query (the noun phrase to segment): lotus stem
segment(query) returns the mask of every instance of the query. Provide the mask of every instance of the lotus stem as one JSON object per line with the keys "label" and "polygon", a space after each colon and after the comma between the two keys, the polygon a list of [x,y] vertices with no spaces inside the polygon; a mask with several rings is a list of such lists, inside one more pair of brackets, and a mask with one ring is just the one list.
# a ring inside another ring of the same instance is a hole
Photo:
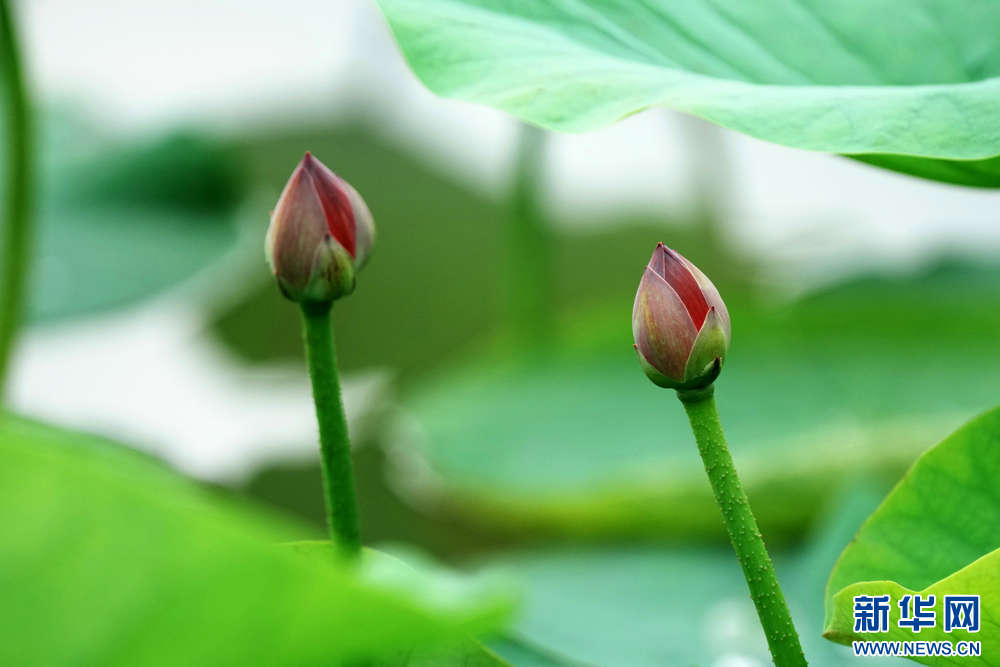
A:
{"label": "lotus stem", "polygon": [[552,268],[552,240],[539,201],[539,195],[542,173],[545,138],[544,131],[533,126],[522,125],[509,223],[509,244],[507,256],[508,304],[515,341],[531,347],[545,344],[551,338],[552,320],[551,314]]}
{"label": "lotus stem", "polygon": [[743,571],[776,667],[806,667],[807,663],[785,599],[760,532],[739,479],[723,433],[714,397],[714,384],[702,389],[678,390],[677,394],[687,413],[708,476],[733,546]]}
{"label": "lotus stem", "polygon": [[321,461],[328,525],[332,540],[347,554],[354,556],[359,555],[361,547],[360,530],[349,437],[338,372],[331,314],[332,303],[302,302],[305,349],[319,429]]}
{"label": "lotus stem", "polygon": [[13,17],[8,0],[0,0],[0,97],[4,101],[7,159],[3,173],[7,174],[4,190],[5,205],[3,215],[4,228],[2,281],[0,285],[0,396],[2,396],[12,351],[23,316],[32,232],[31,227],[32,170],[30,113],[19,46]]}

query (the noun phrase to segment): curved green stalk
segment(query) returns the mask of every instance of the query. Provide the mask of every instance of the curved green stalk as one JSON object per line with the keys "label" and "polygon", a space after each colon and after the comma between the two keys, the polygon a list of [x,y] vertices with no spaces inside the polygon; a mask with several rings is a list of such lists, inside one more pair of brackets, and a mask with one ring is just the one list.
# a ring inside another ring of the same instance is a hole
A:
{"label": "curved green stalk", "polygon": [[741,565],[776,667],[805,667],[807,663],[786,602],[767,551],[739,479],[721,427],[714,397],[714,385],[703,389],[676,391],[687,413],[707,473],[733,546]]}
{"label": "curved green stalk", "polygon": [[30,121],[29,108],[16,32],[8,0],[0,0],[0,97],[4,106],[7,160],[3,169],[6,179],[3,195],[5,202],[3,221],[4,227],[2,281],[0,285],[0,393],[7,375],[12,349],[23,315],[29,259],[32,180]]}
{"label": "curved green stalk", "polygon": [[331,317],[332,304],[303,302],[302,308],[306,354],[319,429],[322,469],[328,524],[333,541],[349,554],[357,555],[361,550],[360,530],[348,432],[339,379]]}

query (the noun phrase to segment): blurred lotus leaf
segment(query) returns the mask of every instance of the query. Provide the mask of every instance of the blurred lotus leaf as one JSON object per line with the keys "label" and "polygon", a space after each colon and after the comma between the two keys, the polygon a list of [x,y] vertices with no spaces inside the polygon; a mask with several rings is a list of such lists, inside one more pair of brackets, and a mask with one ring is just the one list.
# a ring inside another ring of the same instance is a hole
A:
{"label": "blurred lotus leaf", "polygon": [[243,195],[241,177],[227,144],[193,133],[174,133],[151,141],[108,146],[86,158],[62,159],[63,166],[53,175],[53,198],[64,204],[156,207],[179,211],[230,213]]}
{"label": "blurred lotus leaf", "polygon": [[223,144],[198,135],[181,133],[146,142],[110,142],[99,139],[93,130],[51,113],[42,125],[43,150],[39,172],[38,227],[29,315],[36,321],[70,316],[133,304],[157,294],[198,272],[231,248],[237,237],[234,222],[235,208],[242,194],[242,183],[230,150]]}
{"label": "blurred lotus leaf", "polygon": [[[447,652],[407,652],[373,664],[377,667],[513,667],[513,665],[479,642],[470,641],[457,649]],[[517,667],[532,667],[532,665],[517,664]]]}
{"label": "blurred lotus leaf", "polygon": [[[729,546],[707,547],[622,546],[611,547],[533,549],[501,557],[503,563],[523,578],[526,592],[524,609],[511,633],[535,652],[550,656],[555,664],[595,667],[659,667],[663,665],[768,665],[772,661],[738,562]],[[861,482],[844,494],[822,524],[823,529],[795,550],[772,550],[778,575],[811,666],[834,667],[858,664],[871,658],[855,658],[849,649],[821,640],[823,578],[857,528],[881,496],[885,487]],[[501,640],[496,649],[521,667],[510,647]]]}
{"label": "blurred lotus leaf", "polygon": [[[486,600],[497,600],[499,608],[509,607],[511,584],[504,576],[487,572],[476,575],[460,574],[428,560],[401,559],[374,549],[363,548],[361,566],[356,575],[360,581],[374,588],[398,592],[403,597],[419,600],[424,607],[445,615],[450,614],[460,617],[481,606]],[[333,541],[293,541],[282,546],[312,562],[337,562],[338,553]]]}
{"label": "blurred lotus leaf", "polygon": [[[412,585],[422,591],[452,592],[457,584],[467,590],[478,591],[484,587],[512,586],[509,568],[505,565],[457,575],[454,570],[443,568],[426,551],[404,543],[389,543],[389,554],[369,550],[368,556],[379,556],[376,562],[388,567],[370,567],[366,573],[368,579],[390,587],[407,588]],[[449,651],[411,651],[380,662],[379,667],[534,667],[580,667],[523,640],[504,634],[489,638],[489,646],[472,639]],[[315,554],[329,553],[331,542],[300,542],[290,545],[298,549],[307,548]]]}
{"label": "blurred lotus leaf", "polygon": [[[796,534],[806,527],[837,485],[861,472],[895,481],[924,449],[1000,395],[1000,353],[992,343],[1000,326],[997,271],[947,263],[911,279],[869,278],[827,290],[789,306],[770,308],[727,296],[733,323],[733,345],[724,376],[717,383],[719,408],[735,460],[763,531],[771,540]],[[624,300],[603,326],[576,323],[559,343],[560,352],[546,357],[485,356],[413,389],[406,402],[410,417],[397,446],[398,481],[413,496],[459,518],[512,533],[551,533],[575,537],[690,535],[723,537],[722,525],[684,414],[672,392],[651,386],[640,370],[630,343],[629,302]]]}
{"label": "blurred lotus leaf", "polygon": [[234,245],[236,234],[230,219],[209,213],[184,212],[154,207],[43,207],[40,215],[30,314],[32,321],[43,321],[133,305],[154,296],[196,274]]}
{"label": "blurred lotus leaf", "polygon": [[[977,417],[924,454],[859,531],[834,568],[827,586],[825,636],[842,644],[861,639],[949,641],[981,640],[983,664],[992,664],[991,652],[1000,648],[1000,620],[996,611],[1000,602],[1000,580],[996,577],[1000,561],[1000,495],[996,492],[1000,470],[1000,407]],[[891,597],[888,634],[855,633],[853,595],[882,595],[888,593]],[[974,634],[960,627],[945,633],[944,595],[980,595],[979,631]],[[919,629],[919,638],[908,628],[897,626],[901,614],[897,602],[905,595],[917,592],[925,599],[935,594],[936,625]],[[929,665],[957,664],[968,661],[968,657],[927,656],[916,660]]]}
{"label": "blurred lotus leaf", "polygon": [[547,128],[576,132],[593,130],[654,105],[682,110],[767,141],[811,150],[864,156],[864,161],[938,180],[988,187],[1000,187],[1000,137],[992,115],[1000,97],[1000,51],[993,36],[1000,27],[1000,9],[989,0],[934,0],[916,6],[903,0],[843,0],[794,3],[765,0],[738,3],[613,0],[609,2],[541,3],[530,0],[380,0],[384,13],[413,70],[438,95],[493,106]]}
{"label": "blurred lotus leaf", "polygon": [[517,667],[592,667],[592,665],[585,665],[533,645],[521,638],[507,636],[490,642],[490,647],[493,651],[511,664]]}
{"label": "blurred lotus leaf", "polygon": [[111,443],[6,415],[0,418],[0,579],[5,602],[0,609],[0,642],[5,662],[28,665],[100,664],[105,665],[315,665],[394,656],[408,650],[443,650],[465,643],[470,635],[495,629],[511,612],[511,596],[494,586],[439,590],[412,577],[410,569],[387,557],[374,556],[361,570],[333,558],[306,558],[276,544],[302,537],[302,527],[249,506],[224,499],[175,474],[150,459]]}

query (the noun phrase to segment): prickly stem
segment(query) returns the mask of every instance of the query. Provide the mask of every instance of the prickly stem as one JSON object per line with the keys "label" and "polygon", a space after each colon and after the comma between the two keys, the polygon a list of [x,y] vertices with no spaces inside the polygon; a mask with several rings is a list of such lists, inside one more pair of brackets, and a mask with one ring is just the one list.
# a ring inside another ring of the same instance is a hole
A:
{"label": "prickly stem", "polygon": [[319,429],[321,460],[328,525],[333,541],[348,555],[355,556],[361,552],[360,529],[346,417],[342,400],[331,318],[332,303],[302,303],[304,343]]}
{"label": "prickly stem", "polygon": [[0,399],[2,394],[17,336],[22,323],[25,299],[30,290],[30,266],[33,229],[32,203],[34,192],[34,180],[32,140],[32,119],[14,17],[9,0],[0,0],[0,114],[4,119],[3,156],[5,163],[0,169],[3,178],[0,216],[3,238],[0,242],[0,251],[3,255],[0,265]]}
{"label": "prickly stem", "polygon": [[805,667],[807,663],[772,564],[734,466],[720,422],[714,397],[714,385],[702,389],[676,392],[685,408],[707,473],[735,551],[742,568],[774,661],[778,667]]}

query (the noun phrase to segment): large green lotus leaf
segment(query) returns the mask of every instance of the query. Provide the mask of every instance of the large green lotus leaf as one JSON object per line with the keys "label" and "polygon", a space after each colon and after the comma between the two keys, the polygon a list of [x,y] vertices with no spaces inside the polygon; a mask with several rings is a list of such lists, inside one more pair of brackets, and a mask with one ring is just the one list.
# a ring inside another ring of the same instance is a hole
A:
{"label": "large green lotus leaf", "polygon": [[[859,639],[917,640],[982,640],[982,664],[997,664],[997,652],[1000,648],[1000,581],[997,576],[1000,559],[1000,444],[1000,409],[994,409],[971,421],[921,457],[911,470],[869,519],[840,558],[830,578],[826,598],[826,637],[844,643]],[[853,595],[891,593],[889,634],[854,634]],[[973,635],[964,630],[943,631],[943,594],[980,594],[981,631]],[[900,596],[915,592],[936,595],[937,625],[922,629],[919,636],[896,625],[900,611],[896,603]],[[969,659],[936,657],[918,660],[927,664],[963,663]]]}
{"label": "large green lotus leaf", "polygon": [[520,637],[506,636],[490,642],[490,647],[493,651],[511,664],[517,667],[586,667],[566,657],[530,644]]}
{"label": "large green lotus leaf", "polygon": [[[1000,52],[994,36],[1000,28],[1000,7],[989,0],[932,0],[918,4],[899,0],[754,0],[747,2],[639,0],[585,0],[566,2],[527,0],[380,0],[384,13],[412,69],[438,95],[495,106],[541,126],[566,131],[590,131],[651,106],[664,106],[695,114],[757,138],[804,149],[847,154],[883,154],[975,162],[1000,155],[1000,130],[993,119],[1000,93]],[[885,161],[884,166],[943,180],[992,187],[1000,186],[1000,165],[992,160],[953,170],[938,163],[926,164],[912,158]]]}
{"label": "large green lotus leaf", "polygon": [[[914,661],[929,665],[957,665],[970,664],[995,665],[999,663],[991,653],[1000,643],[1000,616],[996,611],[1000,598],[1000,589],[996,582],[996,574],[1000,564],[1000,549],[984,557],[967,567],[921,591],[907,589],[892,581],[864,582],[846,587],[834,597],[834,620],[824,633],[827,638],[846,644],[860,640],[898,642],[946,642],[952,646],[948,649],[937,649],[948,651],[947,655],[916,655],[912,657]],[[889,596],[888,632],[870,633],[854,632],[854,597],[861,596]],[[961,627],[945,632],[944,623],[947,595],[976,595],[980,601],[980,628],[973,632]],[[922,608],[935,614],[934,627],[922,627],[918,634],[908,627],[899,627],[898,623],[902,618],[899,602],[907,595],[919,595],[924,601],[934,596],[935,604]],[[960,642],[976,642],[976,648],[954,646]]]}
{"label": "large green lotus leaf", "polygon": [[296,665],[339,664],[348,659],[390,657],[406,650],[443,649],[496,626],[510,613],[510,594],[494,587],[461,592],[454,588],[443,591],[413,576],[411,569],[387,556],[369,554],[357,569],[337,559],[307,558],[277,544],[303,535],[299,526],[212,494],[146,458],[112,444],[6,415],[0,418],[0,584],[5,602],[0,608],[0,643],[5,663],[21,665]]}
{"label": "large green lotus leaf", "polygon": [[[445,603],[460,608],[482,595],[482,585],[490,586],[497,574],[487,572],[480,576],[480,586],[471,586],[468,575],[457,575],[430,562],[426,558],[401,560],[384,553],[366,548],[363,553],[368,568],[366,575],[370,580],[391,584],[394,589],[411,591],[416,597],[425,597],[433,593],[438,599],[435,604]],[[398,654],[378,661],[379,667],[511,667],[508,663],[482,644],[469,637],[467,641],[446,650],[416,651],[409,649]],[[337,559],[336,545],[329,541],[299,541],[283,545],[310,560],[328,561]]]}
{"label": "large green lotus leaf", "polygon": [[[504,558],[504,563],[524,579],[525,606],[511,633],[566,664],[596,667],[659,667],[663,665],[770,665],[766,643],[736,557],[729,546],[707,548],[619,547],[530,550]],[[809,663],[817,667],[836,667],[860,664],[849,649],[821,640],[823,581],[827,569],[884,492],[884,487],[856,486],[804,547],[793,550],[772,550],[777,573],[787,598]]]}
{"label": "large green lotus leaf", "polygon": [[[438,651],[424,652],[417,652],[409,651],[375,663],[376,667],[514,667],[511,663],[503,659],[494,651],[478,642],[471,640],[455,649],[445,652]],[[526,664],[518,664],[517,667],[537,667],[530,663]]]}
{"label": "large green lotus leaf", "polygon": [[[864,280],[825,293],[793,307],[767,312],[734,298],[730,308],[734,323],[733,346],[716,390],[723,424],[737,465],[764,532],[772,536],[800,531],[840,481],[863,471],[898,479],[918,454],[1000,396],[1000,353],[992,343],[999,321],[988,303],[996,303],[996,276],[944,269],[922,279],[909,281]],[[719,534],[718,515],[684,412],[673,392],[655,387],[643,376],[631,346],[628,303],[615,312],[615,330],[602,342],[574,348],[569,338],[558,354],[511,360],[508,356],[468,364],[413,392],[407,403],[413,419],[409,439],[423,466],[400,468],[411,488],[456,514],[512,531],[538,531],[590,537],[614,535]]]}

